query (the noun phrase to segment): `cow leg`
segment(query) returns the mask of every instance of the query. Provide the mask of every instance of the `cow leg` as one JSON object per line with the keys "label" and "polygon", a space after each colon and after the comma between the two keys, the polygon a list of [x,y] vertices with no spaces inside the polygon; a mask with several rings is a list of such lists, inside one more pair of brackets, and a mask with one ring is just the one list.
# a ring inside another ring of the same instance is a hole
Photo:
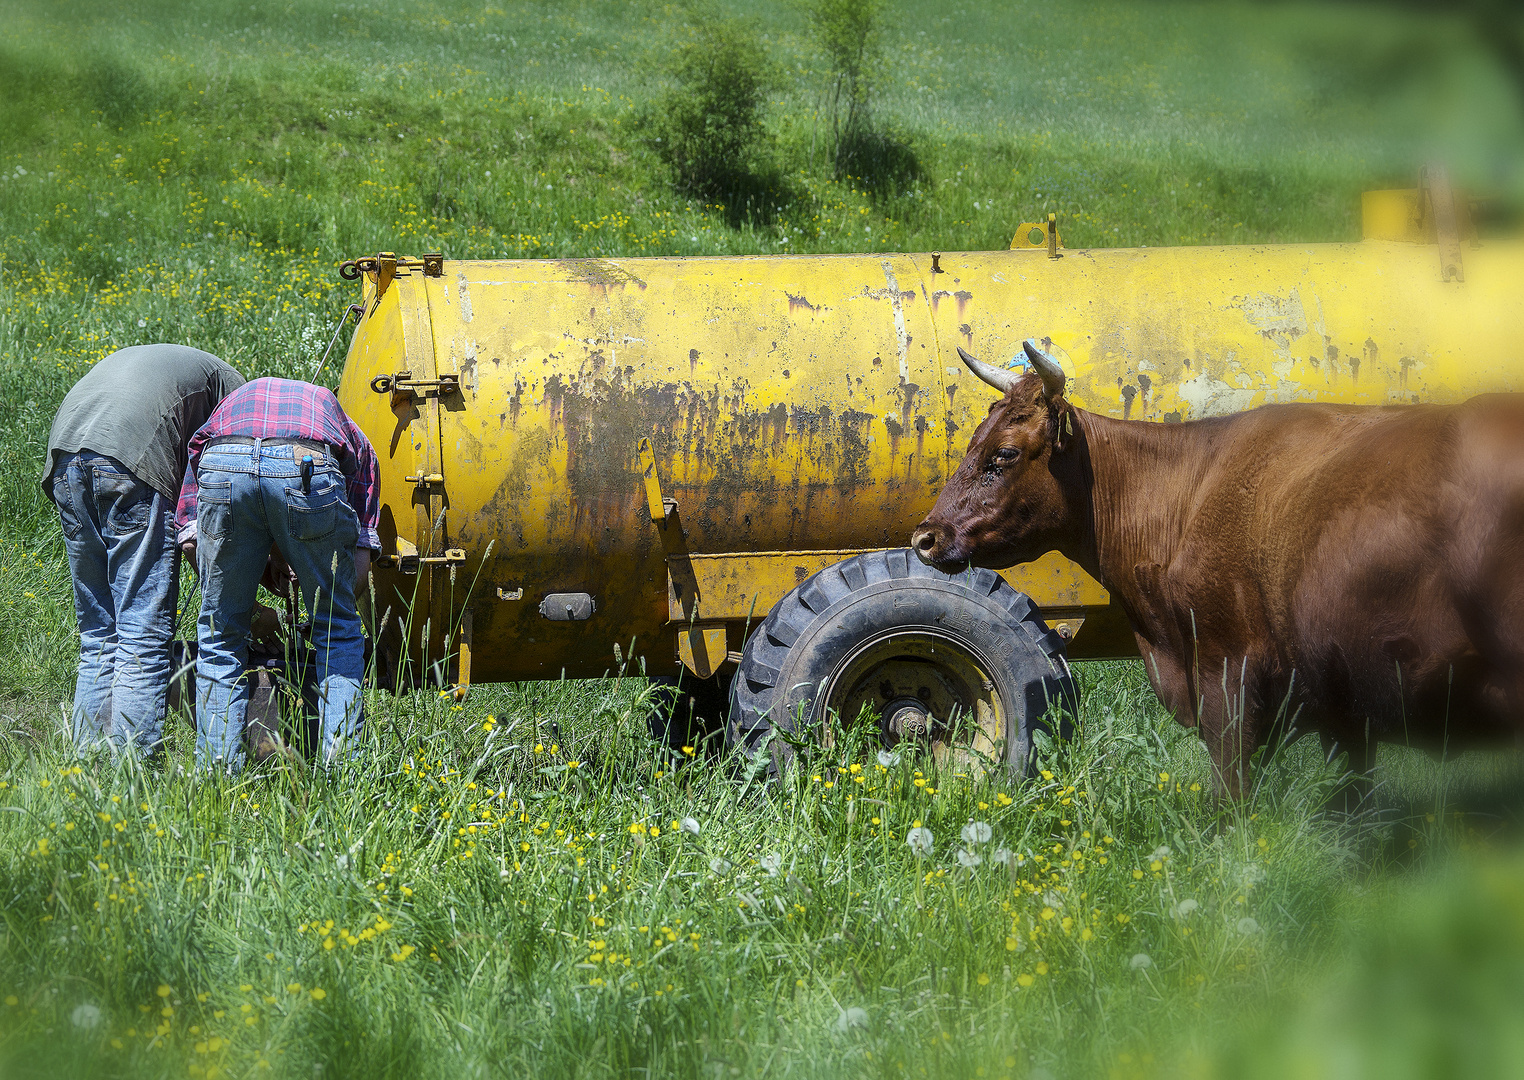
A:
{"label": "cow leg", "polygon": [[1335,734],[1323,730],[1319,735],[1326,761],[1332,761],[1342,752],[1347,754],[1346,773],[1327,804],[1329,809],[1349,813],[1359,810],[1371,797],[1374,789],[1375,743],[1364,731]]}
{"label": "cow leg", "polygon": [[1199,689],[1199,733],[1208,750],[1213,766],[1214,785],[1219,795],[1233,801],[1241,799],[1249,784],[1249,759],[1258,745],[1264,727],[1261,706],[1254,682],[1257,678],[1256,666],[1248,659],[1240,657],[1236,663],[1231,657],[1202,662],[1197,681]]}

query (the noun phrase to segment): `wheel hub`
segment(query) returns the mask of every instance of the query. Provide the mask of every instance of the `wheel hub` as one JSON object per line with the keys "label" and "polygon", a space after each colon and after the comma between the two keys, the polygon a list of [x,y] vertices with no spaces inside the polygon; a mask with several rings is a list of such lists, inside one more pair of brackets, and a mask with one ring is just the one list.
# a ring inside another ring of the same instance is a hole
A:
{"label": "wheel hub", "polygon": [[[876,725],[886,746],[910,745],[946,763],[973,766],[995,754],[1005,738],[1005,708],[983,666],[969,651],[937,633],[920,630],[887,634],[866,643],[843,661],[825,690],[825,701],[846,723],[861,718]],[[829,729],[821,737],[830,745]]]}
{"label": "wheel hub", "polygon": [[926,706],[920,699],[900,697],[890,702],[883,709],[883,720],[885,731],[895,737],[896,741],[922,743],[928,742],[934,720],[929,714]]}

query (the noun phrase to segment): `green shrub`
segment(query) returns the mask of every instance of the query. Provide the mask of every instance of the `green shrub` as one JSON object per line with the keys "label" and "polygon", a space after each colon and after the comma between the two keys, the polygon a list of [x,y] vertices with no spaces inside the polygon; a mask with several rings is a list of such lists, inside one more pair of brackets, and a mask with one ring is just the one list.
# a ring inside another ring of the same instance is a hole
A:
{"label": "green shrub", "polygon": [[675,185],[681,190],[702,196],[723,196],[754,185],[749,181],[762,163],[764,132],[762,116],[766,93],[774,78],[772,67],[751,26],[738,21],[708,19],[699,24],[691,39],[674,51],[668,71],[676,85],[661,99],[654,123],[656,151],[671,169]]}

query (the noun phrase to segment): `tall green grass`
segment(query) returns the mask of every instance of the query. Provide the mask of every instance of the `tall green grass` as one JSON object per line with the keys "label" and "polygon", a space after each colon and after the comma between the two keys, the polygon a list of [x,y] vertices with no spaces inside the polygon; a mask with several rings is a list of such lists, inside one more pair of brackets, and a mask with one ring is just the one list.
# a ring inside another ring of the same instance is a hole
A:
{"label": "tall green grass", "polygon": [[[894,5],[878,116],[915,154],[924,175],[904,191],[833,179],[820,128],[826,65],[809,47],[803,10],[787,4],[719,6],[757,19],[770,57],[788,76],[765,115],[775,187],[736,207],[678,196],[643,124],[686,9],[650,5],[414,3],[58,5],[4,0],[0,6],[0,599],[0,912],[0,1074],[37,1075],[314,1075],[520,1074],[1090,1076],[1231,1068],[1245,1018],[1269,1009],[1318,1047],[1318,990],[1299,990],[1427,868],[1512,820],[1510,764],[1496,757],[1441,767],[1383,752],[1383,817],[1327,818],[1319,810],[1338,773],[1304,741],[1267,765],[1250,804],[1226,811],[1208,802],[1200,746],[1161,712],[1135,665],[1088,668],[1077,742],[1046,748],[1033,782],[939,774],[909,758],[881,767],[871,748],[852,742],[770,789],[744,763],[701,751],[673,766],[644,737],[647,686],[640,678],[476,689],[462,706],[428,695],[370,699],[366,757],[332,777],[273,767],[221,782],[189,775],[189,731],[177,726],[163,766],[73,760],[57,733],[78,647],[57,520],[37,484],[50,419],[67,388],[101,356],[130,343],[179,340],[223,355],[247,374],[308,376],[352,290],[333,273],[340,259],[379,250],[526,258],[1005,247],[1016,224],[1056,211],[1070,246],[1352,239],[1359,189],[1408,181],[1424,152],[1450,144],[1463,172],[1506,159],[1519,142],[1519,107],[1455,17],[1324,5]],[[935,839],[923,861],[904,842],[917,820]],[[970,819],[990,825],[989,842],[962,840]],[[1375,979],[1353,958],[1344,978]],[[1502,934],[1499,964],[1519,954]]]}

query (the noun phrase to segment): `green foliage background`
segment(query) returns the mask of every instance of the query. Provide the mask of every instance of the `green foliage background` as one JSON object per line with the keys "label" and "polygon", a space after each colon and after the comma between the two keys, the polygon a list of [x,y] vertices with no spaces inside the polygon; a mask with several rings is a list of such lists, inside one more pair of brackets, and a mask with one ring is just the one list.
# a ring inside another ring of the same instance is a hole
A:
{"label": "green foliage background", "polygon": [[[1517,863],[1432,876],[1510,820],[1511,759],[1483,757],[1443,767],[1383,751],[1383,815],[1328,819],[1319,809],[1336,773],[1304,742],[1265,768],[1255,798],[1239,811],[1211,805],[1200,747],[1160,712],[1135,665],[1088,668],[1079,742],[1044,750],[1044,774],[1027,785],[888,764],[854,741],[765,794],[743,764],[700,752],[673,765],[645,740],[642,679],[478,689],[463,707],[425,695],[371,701],[367,761],[339,778],[272,769],[229,782],[193,782],[183,728],[161,772],[73,762],[55,733],[77,645],[58,523],[36,482],[56,402],[93,361],[129,343],[180,340],[220,354],[248,373],[308,376],[352,290],[334,274],[340,259],[383,250],[510,258],[1004,248],[1016,223],[1056,212],[1070,247],[1354,240],[1360,189],[1410,183],[1421,160],[1440,153],[1469,181],[1516,183],[1520,103],[1463,15],[1406,8],[1310,4],[889,4],[875,111],[921,163],[915,182],[888,191],[834,175],[826,135],[830,64],[812,48],[806,10],[786,3],[718,5],[720,17],[750,17],[780,78],[762,113],[771,171],[732,206],[676,193],[645,117],[669,87],[658,74],[691,25],[687,8],[644,3],[50,3],[2,0],[0,48],[0,710],[11,733],[0,752],[0,1075],[446,1075],[1179,1075],[1303,1069],[1306,1075],[1444,1075],[1448,1065],[1491,1076],[1488,1056],[1421,1039],[1439,1014],[1493,1049],[1517,1029]],[[1387,1010],[1349,1008],[1336,1028],[1321,1003],[1358,1001],[1376,985]],[[934,831],[934,854],[921,863],[903,843],[915,821]],[[1282,1016],[1295,1037],[1256,1040],[1262,1015]],[[1434,1000],[1435,987],[1465,984],[1464,1015]],[[1481,920],[1502,927],[1493,939],[1442,929]],[[971,817],[992,826],[987,845],[960,838]]]}

